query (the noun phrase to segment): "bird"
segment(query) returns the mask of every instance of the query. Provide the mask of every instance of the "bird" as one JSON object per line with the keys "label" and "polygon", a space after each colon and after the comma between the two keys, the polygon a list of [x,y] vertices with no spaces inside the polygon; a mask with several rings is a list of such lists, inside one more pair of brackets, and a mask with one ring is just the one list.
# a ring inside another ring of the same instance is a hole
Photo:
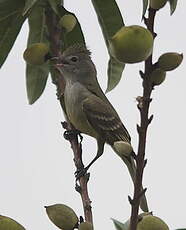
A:
{"label": "bird", "polygon": [[[97,153],[93,160],[84,169],[87,171],[94,162],[103,154],[105,143],[109,144],[117,155],[121,157],[128,169],[132,179],[133,183],[135,182],[136,166],[134,158],[132,155],[133,151],[131,144],[131,138],[127,130],[121,120],[118,114],[102,90],[98,82],[96,68],[91,58],[91,53],[84,44],[75,44],[66,49],[59,58],[60,59],[56,66],[58,70],[63,76],[65,80],[64,101],[65,105],[66,115],[70,123],[80,132],[95,138],[97,142]],[[148,207],[145,194],[141,198],[141,209],[144,211],[148,211]],[[126,154],[121,151],[122,143],[124,147],[126,146],[131,146],[130,150],[131,154],[129,153]]]}

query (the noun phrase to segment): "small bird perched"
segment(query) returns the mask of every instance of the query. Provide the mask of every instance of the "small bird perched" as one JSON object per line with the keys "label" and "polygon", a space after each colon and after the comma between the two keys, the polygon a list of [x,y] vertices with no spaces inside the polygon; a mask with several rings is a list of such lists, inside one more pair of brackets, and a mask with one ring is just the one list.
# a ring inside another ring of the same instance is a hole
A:
{"label": "small bird perched", "polygon": [[[97,154],[96,156],[85,169],[86,171],[103,153],[105,143],[109,144],[122,159],[126,165],[134,183],[135,178],[136,168],[134,160],[131,154],[133,151],[130,143],[131,139],[127,130],[124,126],[119,116],[101,89],[98,82],[96,68],[90,57],[90,52],[84,45],[78,44],[68,48],[68,49],[63,52],[60,58],[60,63],[56,65],[57,69],[61,72],[65,79],[66,84],[64,94],[65,107],[68,120],[72,123],[74,127],[82,133],[86,134],[93,137],[97,140]],[[145,195],[141,199],[141,207],[143,211],[148,211]],[[126,146],[128,147],[129,151],[126,151]],[[123,154],[123,149],[125,149]]]}

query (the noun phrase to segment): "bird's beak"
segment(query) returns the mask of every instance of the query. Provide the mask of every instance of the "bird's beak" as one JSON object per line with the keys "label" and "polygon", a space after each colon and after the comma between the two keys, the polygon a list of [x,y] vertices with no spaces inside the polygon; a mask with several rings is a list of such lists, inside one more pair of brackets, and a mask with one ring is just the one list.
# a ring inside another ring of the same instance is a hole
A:
{"label": "bird's beak", "polygon": [[63,64],[62,63],[59,63],[55,64],[55,66],[58,70],[59,69],[63,67]]}
{"label": "bird's beak", "polygon": [[59,59],[58,63],[55,65],[57,68],[62,68],[67,65],[69,65],[69,61],[68,63],[67,61],[63,59]]}
{"label": "bird's beak", "polygon": [[54,66],[63,76],[64,72],[64,68],[70,64],[65,60],[61,58],[57,61],[59,62],[54,65]]}

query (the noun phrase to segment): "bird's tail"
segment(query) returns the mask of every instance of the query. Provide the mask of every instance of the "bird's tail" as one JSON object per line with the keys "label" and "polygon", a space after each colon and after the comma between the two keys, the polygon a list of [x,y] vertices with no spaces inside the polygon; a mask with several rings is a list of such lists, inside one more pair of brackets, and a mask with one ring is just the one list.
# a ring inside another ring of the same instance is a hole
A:
{"label": "bird's tail", "polygon": [[[114,146],[112,146],[114,151],[115,151],[117,155],[121,158],[127,167],[130,175],[133,182],[134,183],[135,183],[136,173],[136,165],[134,160],[132,156],[131,155],[127,156],[124,155],[119,153]],[[140,201],[140,208],[143,210],[141,211],[147,212],[149,211],[147,201],[145,194],[143,194]],[[140,189],[143,190],[143,187]]]}

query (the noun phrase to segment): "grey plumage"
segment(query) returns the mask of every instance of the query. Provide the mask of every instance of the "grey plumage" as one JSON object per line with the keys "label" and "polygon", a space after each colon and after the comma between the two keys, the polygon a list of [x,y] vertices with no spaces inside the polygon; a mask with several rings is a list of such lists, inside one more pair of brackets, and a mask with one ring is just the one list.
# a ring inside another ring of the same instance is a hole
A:
{"label": "grey plumage", "polygon": [[[87,167],[88,169],[103,152],[105,143],[108,143],[121,158],[125,162],[134,183],[136,170],[134,159],[131,155],[128,156],[118,153],[114,147],[114,142],[121,141],[129,143],[132,141],[127,130],[123,124],[119,116],[101,89],[97,80],[97,76],[96,69],[91,59],[89,50],[83,45],[78,44],[64,51],[61,58],[61,63],[56,66],[65,78],[66,84],[64,95],[64,98],[67,116],[72,125],[81,132],[96,138],[98,149],[96,157],[93,160]],[[142,211],[148,211],[146,200],[144,195],[141,204]]]}

